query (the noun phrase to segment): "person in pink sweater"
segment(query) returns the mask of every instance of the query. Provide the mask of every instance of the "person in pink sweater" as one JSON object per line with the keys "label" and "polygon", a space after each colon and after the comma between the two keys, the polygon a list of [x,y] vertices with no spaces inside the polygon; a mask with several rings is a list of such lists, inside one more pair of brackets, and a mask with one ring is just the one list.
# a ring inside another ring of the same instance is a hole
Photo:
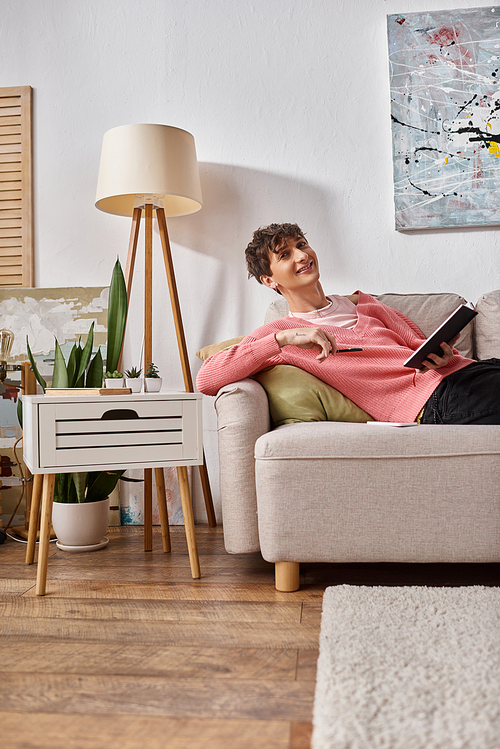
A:
{"label": "person in pink sweater", "polygon": [[479,362],[460,356],[453,346],[456,341],[441,343],[442,357],[431,353],[419,372],[403,367],[403,363],[426,339],[416,325],[402,314],[359,290],[350,296],[325,295],[321,283],[317,256],[296,224],[273,224],[256,231],[245,252],[249,276],[285,297],[290,307],[290,315],[259,328],[240,343],[207,359],[197,377],[198,390],[208,395],[215,395],[221,387],[277,364],[293,365],[304,369],[344,394],[378,421],[398,422],[419,420],[424,423],[500,424],[500,359]]}

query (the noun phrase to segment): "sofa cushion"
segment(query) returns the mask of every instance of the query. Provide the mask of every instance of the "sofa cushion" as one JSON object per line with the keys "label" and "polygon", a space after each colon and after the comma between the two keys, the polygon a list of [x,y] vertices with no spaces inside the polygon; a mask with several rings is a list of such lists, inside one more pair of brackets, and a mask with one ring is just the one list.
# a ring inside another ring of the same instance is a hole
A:
{"label": "sofa cushion", "polygon": [[[430,335],[459,305],[467,301],[462,296],[451,293],[412,294],[401,294],[387,293],[373,296],[385,304],[399,311],[415,323],[426,337]],[[473,357],[474,353],[473,339],[474,321],[472,321],[462,332],[456,347],[460,354],[467,357]],[[274,300],[269,307],[266,314],[265,321],[267,323],[288,315],[289,308],[285,299]]]}
{"label": "sofa cushion", "polygon": [[478,359],[500,358],[500,290],[496,290],[487,293],[481,296],[477,303],[476,308],[478,314],[475,320],[475,331],[476,345],[475,354]]}
{"label": "sofa cushion", "polygon": [[[263,557],[270,562],[288,561],[307,562],[474,562],[500,562],[500,514],[498,510],[498,488],[500,477],[500,426],[426,425],[408,429],[380,425],[319,423],[286,425],[260,437],[255,446],[259,535]],[[440,484],[440,477],[446,477],[444,486]]]}
{"label": "sofa cushion", "polygon": [[[374,295],[378,300],[400,312],[415,323],[427,338],[436,329],[459,305],[468,302],[462,296],[451,293],[411,294],[389,294]],[[462,330],[456,347],[461,355],[470,358],[474,356],[474,320]]]}
{"label": "sofa cushion", "polygon": [[203,361],[221,351],[226,350],[239,343],[243,340],[243,337],[236,337],[219,343],[208,345],[197,351],[195,355]]}
{"label": "sofa cushion", "polygon": [[274,427],[297,422],[328,421],[361,422],[373,420],[371,416],[331,386],[323,382],[311,374],[297,367],[289,365],[278,365],[261,371],[252,377],[262,385],[268,395],[270,414]]}
{"label": "sofa cushion", "polygon": [[283,318],[289,314],[289,306],[286,300],[282,297],[278,298],[270,304],[266,311],[264,325],[274,320]]}

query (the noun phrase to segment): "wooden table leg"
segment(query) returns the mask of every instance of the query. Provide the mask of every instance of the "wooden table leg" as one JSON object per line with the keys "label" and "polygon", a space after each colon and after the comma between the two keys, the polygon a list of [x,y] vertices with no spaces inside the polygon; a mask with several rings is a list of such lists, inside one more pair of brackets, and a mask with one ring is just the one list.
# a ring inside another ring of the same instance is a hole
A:
{"label": "wooden table leg", "polygon": [[29,518],[28,537],[25,562],[28,564],[33,564],[35,551],[36,541],[39,524],[40,502],[42,493],[43,479],[43,474],[36,474],[33,478],[33,486],[31,500],[31,505]]}
{"label": "wooden table leg", "polygon": [[152,468],[144,469],[144,551],[152,551],[153,546],[152,529]]}
{"label": "wooden table leg", "polygon": [[208,474],[206,463],[205,455],[203,452],[203,464],[198,466],[204,497],[209,527],[216,527],[217,524],[211,491]]}
{"label": "wooden table leg", "polygon": [[165,488],[164,473],[163,468],[155,468],[155,475],[158,505],[161,527],[163,547],[163,551],[167,553],[171,551],[171,546],[169,528],[169,522]]}
{"label": "wooden table leg", "polygon": [[42,500],[41,521],[39,549],[37,573],[36,592],[37,595],[45,595],[50,541],[50,535],[52,511],[55,478],[55,474],[45,474],[43,482]]}
{"label": "wooden table leg", "polygon": [[187,468],[183,466],[177,468],[181,500],[184,519],[185,530],[189,556],[192,576],[195,580],[201,577],[198,553],[196,540],[193,511],[190,492]]}

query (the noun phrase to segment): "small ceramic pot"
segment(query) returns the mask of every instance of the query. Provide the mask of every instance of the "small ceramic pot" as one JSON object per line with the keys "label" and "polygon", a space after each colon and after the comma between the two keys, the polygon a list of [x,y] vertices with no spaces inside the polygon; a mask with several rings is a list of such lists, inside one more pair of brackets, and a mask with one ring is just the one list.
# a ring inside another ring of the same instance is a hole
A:
{"label": "small ceramic pot", "polygon": [[59,545],[73,551],[77,547],[85,547],[85,550],[92,550],[88,547],[102,547],[109,524],[109,498],[95,502],[69,503],[53,502],[52,523]]}
{"label": "small ceramic pot", "polygon": [[142,378],[125,378],[125,387],[130,388],[133,393],[141,392],[142,386]]}
{"label": "small ceramic pot", "polygon": [[162,378],[148,378],[144,378],[145,386],[145,392],[160,392],[162,383]]}
{"label": "small ceramic pot", "polygon": [[123,378],[120,379],[116,378],[105,378],[105,387],[108,388],[123,388]]}

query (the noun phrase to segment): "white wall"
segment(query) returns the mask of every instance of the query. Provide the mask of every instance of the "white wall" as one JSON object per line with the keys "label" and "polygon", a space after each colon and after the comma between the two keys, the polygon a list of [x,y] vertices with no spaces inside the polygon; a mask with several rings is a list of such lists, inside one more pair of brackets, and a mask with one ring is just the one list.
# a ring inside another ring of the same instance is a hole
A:
{"label": "white wall", "polygon": [[[112,127],[135,122],[165,123],[188,129],[196,139],[205,203],[200,213],[168,221],[186,333],[195,374],[199,365],[193,353],[205,344],[249,332],[260,324],[272,293],[247,279],[242,253],[255,227],[274,221],[294,221],[301,225],[322,260],[324,289],[344,294],[360,288],[374,293],[453,290],[474,301],[485,291],[500,287],[497,228],[399,233],[394,230],[386,23],[386,14],[477,6],[464,0],[258,0],[243,4],[224,0],[3,0],[0,18],[1,86],[30,85],[34,88],[35,243],[36,286],[106,285],[117,253],[125,266],[129,220],[101,213],[93,206],[103,132]],[[157,266],[154,356],[169,387],[183,388],[162,268]],[[206,446],[213,488],[217,499],[216,437],[211,398],[206,400]],[[140,291],[137,287],[127,352],[130,365],[138,360],[141,341]]]}

